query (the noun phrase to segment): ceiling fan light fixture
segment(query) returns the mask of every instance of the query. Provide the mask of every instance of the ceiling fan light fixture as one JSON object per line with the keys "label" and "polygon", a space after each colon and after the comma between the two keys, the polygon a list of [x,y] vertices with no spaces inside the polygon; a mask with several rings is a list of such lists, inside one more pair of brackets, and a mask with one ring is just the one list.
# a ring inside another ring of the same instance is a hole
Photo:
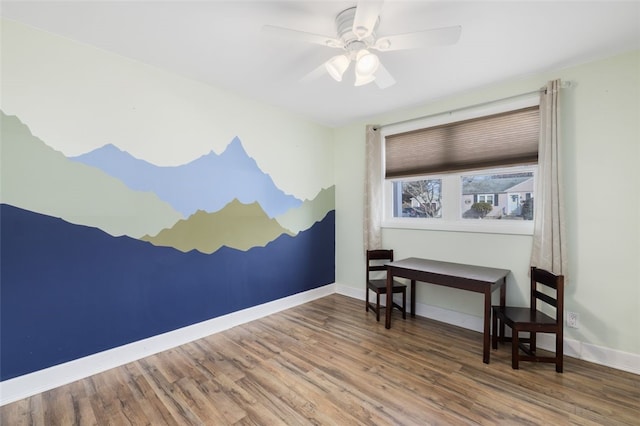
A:
{"label": "ceiling fan light fixture", "polygon": [[357,54],[356,61],[356,75],[364,77],[371,76],[375,73],[378,68],[380,63],[378,57],[374,54],[365,49],[361,49]]}
{"label": "ceiling fan light fixture", "polygon": [[375,75],[371,74],[372,75],[361,75],[357,73],[356,74],[356,79],[354,85],[355,86],[362,86],[372,82],[375,80]]}
{"label": "ceiling fan light fixture", "polygon": [[350,59],[344,55],[339,55],[333,57],[325,63],[325,67],[330,76],[339,82],[342,81],[342,77],[349,65]]}

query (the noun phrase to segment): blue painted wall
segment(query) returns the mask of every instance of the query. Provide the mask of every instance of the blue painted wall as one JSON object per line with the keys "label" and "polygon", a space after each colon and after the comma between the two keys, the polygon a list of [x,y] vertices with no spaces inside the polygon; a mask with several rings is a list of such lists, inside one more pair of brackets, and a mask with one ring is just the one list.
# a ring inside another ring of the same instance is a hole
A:
{"label": "blue painted wall", "polygon": [[4,380],[222,315],[328,284],[334,282],[334,213],[330,212],[324,220],[294,237],[284,235],[266,246],[253,248],[245,252],[226,248],[209,255],[194,251],[183,253],[172,248],[159,247],[128,237],[113,237],[95,228],[70,224],[60,219],[31,212],[7,205],[1,205],[1,242],[1,373]]}

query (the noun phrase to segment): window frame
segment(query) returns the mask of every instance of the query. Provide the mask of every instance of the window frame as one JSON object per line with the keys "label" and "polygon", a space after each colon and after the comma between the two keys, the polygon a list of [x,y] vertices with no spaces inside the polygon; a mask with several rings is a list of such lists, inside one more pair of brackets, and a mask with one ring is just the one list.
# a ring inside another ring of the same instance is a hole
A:
{"label": "window frame", "polygon": [[[532,171],[534,175],[534,189],[533,193],[535,198],[536,190],[538,165],[530,165],[484,169],[390,179],[386,179],[382,172],[382,228],[409,229],[500,234],[533,235],[534,227],[534,220],[519,221],[515,220],[494,220],[462,219],[461,214],[461,200],[462,194],[461,177],[472,174],[492,174],[507,173],[517,171]],[[406,217],[393,217],[393,182],[413,180],[416,179],[442,179],[442,218]],[[459,110],[437,114],[422,118],[381,127],[382,147],[382,167],[384,171],[384,139],[388,135],[485,116],[532,106],[539,105],[539,95],[536,93],[517,98]]]}

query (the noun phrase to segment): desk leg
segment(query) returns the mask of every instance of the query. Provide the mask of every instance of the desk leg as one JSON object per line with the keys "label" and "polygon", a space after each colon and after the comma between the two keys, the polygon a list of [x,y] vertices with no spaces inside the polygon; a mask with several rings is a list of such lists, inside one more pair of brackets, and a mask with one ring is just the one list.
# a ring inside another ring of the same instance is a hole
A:
{"label": "desk leg", "polygon": [[491,289],[489,285],[485,290],[484,295],[485,299],[484,308],[484,324],[483,347],[483,361],[485,364],[489,364],[490,356],[490,330],[491,308]]}
{"label": "desk leg", "polygon": [[[506,305],[506,277],[504,277],[501,288],[500,289],[500,300],[499,302],[501,307],[504,308]],[[500,327],[498,336],[499,336],[501,342],[504,341],[505,331],[505,325],[503,321],[500,321]]]}
{"label": "desk leg", "polygon": [[415,317],[416,313],[416,300],[415,296],[416,290],[416,282],[415,280],[411,280],[410,295],[411,293],[411,303],[410,307],[411,311],[411,317]]}
{"label": "desk leg", "polygon": [[385,319],[385,328],[390,329],[391,325],[391,316],[393,305],[393,296],[392,289],[393,275],[391,271],[387,271],[386,292],[386,296]]}

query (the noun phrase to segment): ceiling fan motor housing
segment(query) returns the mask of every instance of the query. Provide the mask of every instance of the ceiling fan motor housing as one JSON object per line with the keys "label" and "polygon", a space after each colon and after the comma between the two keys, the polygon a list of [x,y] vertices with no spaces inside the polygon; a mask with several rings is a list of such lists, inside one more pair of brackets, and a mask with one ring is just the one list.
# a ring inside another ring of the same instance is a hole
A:
{"label": "ceiling fan motor housing", "polygon": [[343,41],[346,52],[353,54],[362,49],[365,49],[373,45],[375,41],[375,32],[377,29],[379,22],[379,18],[378,18],[370,35],[360,40],[353,30],[353,24],[356,12],[356,7],[353,7],[340,12],[335,19],[338,37]]}

